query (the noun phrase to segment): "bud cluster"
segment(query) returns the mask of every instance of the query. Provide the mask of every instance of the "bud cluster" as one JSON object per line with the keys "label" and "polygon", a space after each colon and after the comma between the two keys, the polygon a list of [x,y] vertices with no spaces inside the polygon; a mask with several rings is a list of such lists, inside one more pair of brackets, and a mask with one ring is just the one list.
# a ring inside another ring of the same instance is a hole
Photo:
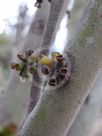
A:
{"label": "bud cluster", "polygon": [[11,68],[19,72],[20,79],[23,81],[26,81],[28,79],[32,79],[32,78],[35,73],[39,75],[39,68],[40,70],[40,76],[44,75],[48,77],[48,84],[51,86],[55,86],[57,85],[65,79],[67,78],[65,77],[70,77],[69,69],[66,59],[63,55],[58,52],[52,52],[50,57],[43,55],[35,55],[35,53],[31,50],[24,51],[22,51],[17,54],[17,57],[21,60],[20,63],[11,63]]}

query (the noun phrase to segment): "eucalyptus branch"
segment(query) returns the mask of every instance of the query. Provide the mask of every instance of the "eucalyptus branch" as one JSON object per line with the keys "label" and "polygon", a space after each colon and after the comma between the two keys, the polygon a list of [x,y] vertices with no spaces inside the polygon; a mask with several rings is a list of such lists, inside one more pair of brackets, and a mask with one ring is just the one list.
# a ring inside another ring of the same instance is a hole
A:
{"label": "eucalyptus branch", "polygon": [[[55,37],[56,31],[56,29],[57,31],[60,24],[60,22],[66,10],[69,0],[58,0],[60,1],[56,0],[52,0],[51,2],[51,6],[48,20],[47,26],[44,33],[41,44],[41,48],[44,47],[48,46],[50,48],[52,40],[53,42]],[[40,90],[39,88],[35,87],[36,86],[32,83],[31,89],[30,92],[30,103],[28,105],[28,113],[26,114],[29,114],[33,109],[35,105],[35,102],[37,102],[37,99],[35,98],[35,94],[38,94],[36,93],[40,94],[38,90]],[[39,98],[39,96],[36,97]]]}
{"label": "eucalyptus branch", "polygon": [[41,45],[41,47],[46,47],[46,46],[50,47],[52,42],[53,42],[56,34],[56,30],[57,31],[60,24],[62,18],[65,13],[66,10],[68,5],[69,0],[51,0],[51,5],[50,12],[48,20],[47,26],[45,30],[45,33],[44,33]]}
{"label": "eucalyptus branch", "polygon": [[102,32],[102,0],[90,0],[82,18],[79,24],[78,30],[77,31],[73,38],[69,43],[69,47],[65,49],[68,52],[75,58],[75,66],[74,79],[68,84],[67,84],[58,90],[54,91],[51,91],[45,90],[41,98],[38,103],[34,109],[29,115],[26,120],[21,130],[18,135],[21,136],[42,136],[40,135],[49,136],[65,136],[80,108],[91,89],[101,69],[102,65],[102,36],[101,38]]}

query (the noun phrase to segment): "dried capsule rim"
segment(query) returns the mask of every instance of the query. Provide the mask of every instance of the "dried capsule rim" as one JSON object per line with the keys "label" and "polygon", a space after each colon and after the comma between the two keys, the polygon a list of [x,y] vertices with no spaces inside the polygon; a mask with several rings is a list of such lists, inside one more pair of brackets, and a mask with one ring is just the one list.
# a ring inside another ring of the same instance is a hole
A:
{"label": "dried capsule rim", "polygon": [[68,69],[66,67],[64,68],[60,68],[59,71],[60,75],[66,75],[68,73]]}
{"label": "dried capsule rim", "polygon": [[57,82],[56,78],[50,78],[49,81],[49,85],[54,86],[58,85],[57,84]]}

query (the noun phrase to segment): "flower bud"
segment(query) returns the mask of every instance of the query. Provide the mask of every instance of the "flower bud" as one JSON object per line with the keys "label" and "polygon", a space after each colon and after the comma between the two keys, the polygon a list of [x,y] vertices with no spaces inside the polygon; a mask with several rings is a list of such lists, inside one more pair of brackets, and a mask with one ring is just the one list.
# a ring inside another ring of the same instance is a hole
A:
{"label": "flower bud", "polygon": [[41,3],[37,2],[33,5],[36,6],[34,7],[41,8]]}
{"label": "flower bud", "polygon": [[11,69],[15,69],[16,65],[16,63],[11,63]]}
{"label": "flower bud", "polygon": [[11,64],[11,69],[15,69],[16,71],[20,71],[22,69],[23,65],[24,64],[12,63]]}
{"label": "flower bud", "polygon": [[36,0],[35,6],[38,8],[41,8],[41,3],[44,1],[42,0]]}
{"label": "flower bud", "polygon": [[20,60],[25,61],[26,57],[25,52],[21,51],[17,54],[17,56]]}
{"label": "flower bud", "polygon": [[30,67],[29,70],[29,71],[32,75],[36,70],[34,67]]}
{"label": "flower bud", "polygon": [[64,59],[63,55],[60,55],[56,56],[57,61],[60,63],[62,63],[65,58]]}
{"label": "flower bud", "polygon": [[40,64],[45,65],[50,65],[52,61],[51,62],[51,58],[50,60],[47,56],[42,56],[40,60],[39,59]]}
{"label": "flower bud", "polygon": [[35,63],[37,58],[31,55],[31,56],[28,57],[28,64],[31,65],[34,63]]}

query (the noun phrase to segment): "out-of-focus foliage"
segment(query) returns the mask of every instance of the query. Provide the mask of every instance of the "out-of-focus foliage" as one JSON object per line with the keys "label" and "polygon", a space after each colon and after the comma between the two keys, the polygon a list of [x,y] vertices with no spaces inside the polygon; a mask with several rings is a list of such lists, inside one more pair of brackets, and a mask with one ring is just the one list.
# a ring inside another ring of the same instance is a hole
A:
{"label": "out-of-focus foliage", "polygon": [[6,33],[1,33],[0,36],[0,91],[4,90],[5,83],[6,83],[8,78],[9,72],[8,68],[10,59],[11,58],[12,44],[12,39],[11,35],[7,35]]}
{"label": "out-of-focus foliage", "polygon": [[10,136],[14,135],[17,131],[17,127],[18,128],[16,124],[12,122],[10,122],[10,123],[5,125],[5,126],[0,128],[0,136]]}
{"label": "out-of-focus foliage", "polygon": [[[7,21],[6,19],[6,23],[8,27],[11,31],[11,33],[6,33],[7,31],[4,32],[0,34],[0,91],[4,90],[6,86],[9,75],[10,67],[10,61],[14,58],[13,55],[14,55],[18,47],[21,46],[21,43],[24,39],[26,32],[25,28],[26,29],[27,27],[25,26],[28,26],[30,19],[28,19],[27,11],[28,11],[27,5],[24,4],[24,5],[21,4],[18,8],[18,12],[15,18],[16,22],[12,24],[9,18]],[[11,19],[12,20],[12,17]]]}
{"label": "out-of-focus foliage", "polygon": [[0,47],[4,44],[11,44],[12,40],[11,36],[6,34],[7,33],[1,33],[0,36]]}

